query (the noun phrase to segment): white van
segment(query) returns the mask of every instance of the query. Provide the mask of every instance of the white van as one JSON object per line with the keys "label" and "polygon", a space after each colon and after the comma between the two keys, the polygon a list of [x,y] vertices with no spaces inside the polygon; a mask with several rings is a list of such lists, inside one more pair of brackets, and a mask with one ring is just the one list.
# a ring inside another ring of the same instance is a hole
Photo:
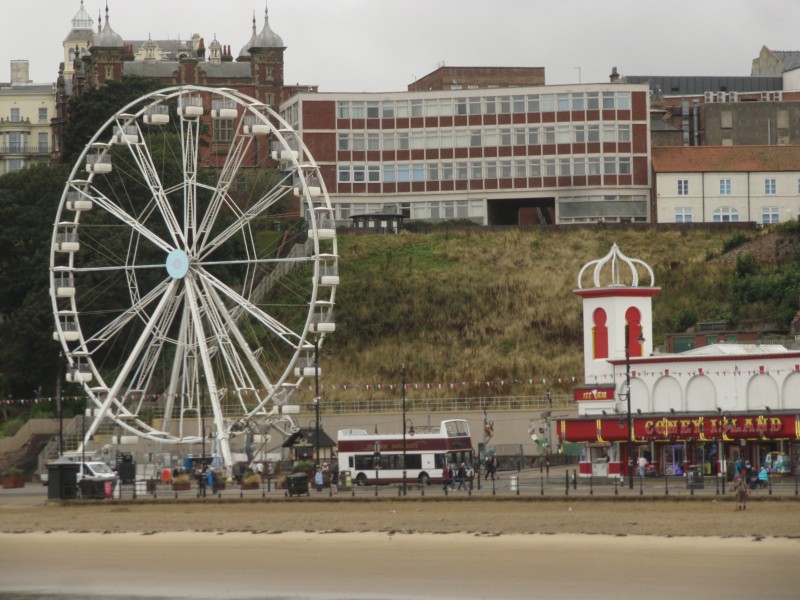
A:
{"label": "white van", "polygon": [[116,480],[117,476],[105,462],[98,461],[81,463],[82,467],[78,472],[77,480],[79,481],[85,477],[88,478],[100,480]]}

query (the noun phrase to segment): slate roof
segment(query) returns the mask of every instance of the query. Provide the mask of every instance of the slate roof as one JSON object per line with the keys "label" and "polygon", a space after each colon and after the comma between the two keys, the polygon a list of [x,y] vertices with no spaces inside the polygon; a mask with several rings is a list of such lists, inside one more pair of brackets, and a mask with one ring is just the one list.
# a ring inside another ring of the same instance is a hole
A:
{"label": "slate roof", "polygon": [[800,51],[772,51],[775,55],[781,59],[783,71],[788,71],[800,67]]}
{"label": "slate roof", "polygon": [[620,83],[648,84],[654,97],[702,95],[706,92],[738,92],[779,91],[783,89],[783,77],[720,76],[646,76],[626,75],[620,79]]}
{"label": "slate roof", "polygon": [[657,173],[704,172],[759,172],[782,171],[800,171],[800,146],[792,145],[783,145],[779,146],[702,146],[684,147],[674,146],[652,148],[652,168]]}

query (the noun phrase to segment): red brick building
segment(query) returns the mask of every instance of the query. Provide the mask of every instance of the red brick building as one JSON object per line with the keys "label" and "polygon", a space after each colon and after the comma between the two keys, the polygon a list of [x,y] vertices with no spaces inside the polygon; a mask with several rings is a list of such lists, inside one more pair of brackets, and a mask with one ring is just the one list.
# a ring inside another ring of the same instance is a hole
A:
{"label": "red brick building", "polygon": [[[338,220],[345,226],[353,215],[396,210],[408,218],[435,221],[461,218],[492,225],[649,221],[650,149],[648,86],[644,85],[601,84],[517,87],[519,69],[509,69],[507,80],[503,78],[504,69],[492,69],[492,88],[448,89],[444,73],[454,74],[457,68],[441,68],[416,82],[414,88],[427,81],[434,90],[387,93],[296,94],[281,105],[282,116],[300,133],[320,168]],[[526,70],[538,79],[540,69]]]}

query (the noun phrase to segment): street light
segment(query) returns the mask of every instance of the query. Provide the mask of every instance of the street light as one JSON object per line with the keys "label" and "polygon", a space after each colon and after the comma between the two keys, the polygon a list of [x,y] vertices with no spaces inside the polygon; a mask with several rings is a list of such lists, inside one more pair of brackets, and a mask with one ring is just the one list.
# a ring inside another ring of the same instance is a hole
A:
{"label": "street light", "polygon": [[727,414],[719,406],[717,409],[721,417],[721,422],[719,425],[720,434],[718,451],[719,455],[718,468],[718,476],[722,476],[723,492],[724,494],[724,488],[727,478],[726,458],[724,450],[724,442],[726,418]]}
{"label": "street light", "polygon": [[[627,462],[629,485],[629,489],[633,489],[634,485],[633,472],[633,429],[631,407],[630,363],[630,337],[629,333],[630,327],[626,321],[624,330],[625,334],[626,383],[627,391],[627,452],[628,458]],[[646,340],[640,331],[637,341],[640,345]]]}
{"label": "street light", "polygon": [[316,338],[314,344],[314,361],[315,383],[315,394],[314,403],[315,407],[316,449],[316,467],[320,467],[320,418],[319,395],[319,338]]}
{"label": "street light", "polygon": [[402,385],[401,389],[402,393],[402,407],[403,429],[403,495],[407,495],[407,481],[406,452],[407,448],[406,441],[406,395],[405,391],[406,381],[406,368],[404,362],[401,367],[402,379]]}

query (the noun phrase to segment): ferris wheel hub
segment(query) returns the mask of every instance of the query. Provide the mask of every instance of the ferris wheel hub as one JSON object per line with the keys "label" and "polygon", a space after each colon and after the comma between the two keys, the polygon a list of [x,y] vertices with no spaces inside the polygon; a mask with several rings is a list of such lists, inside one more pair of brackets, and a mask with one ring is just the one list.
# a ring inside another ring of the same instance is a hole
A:
{"label": "ferris wheel hub", "polygon": [[174,249],[168,254],[166,262],[166,268],[169,276],[175,279],[182,279],[187,274],[189,266],[189,261],[187,253],[183,250],[179,249]]}

